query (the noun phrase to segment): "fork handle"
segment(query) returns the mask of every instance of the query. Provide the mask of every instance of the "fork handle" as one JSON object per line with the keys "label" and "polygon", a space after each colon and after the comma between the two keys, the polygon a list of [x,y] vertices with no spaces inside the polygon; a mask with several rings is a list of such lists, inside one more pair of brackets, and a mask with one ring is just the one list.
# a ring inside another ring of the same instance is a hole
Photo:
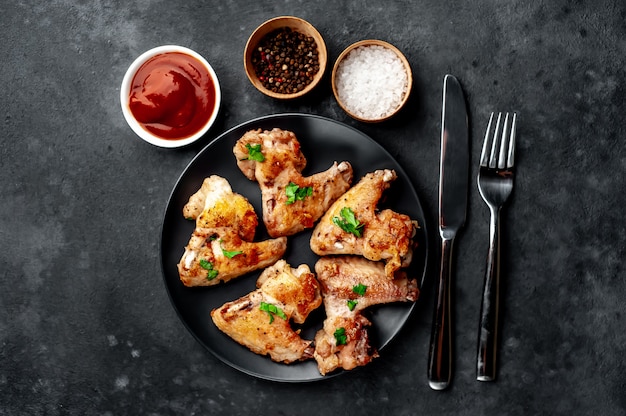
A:
{"label": "fork handle", "polygon": [[452,252],[454,239],[443,238],[442,241],[440,274],[433,320],[429,351],[428,372],[428,378],[430,387],[435,390],[442,390],[448,387],[451,380],[452,370],[452,336],[451,297],[450,282],[452,275]]}
{"label": "fork handle", "polygon": [[477,381],[492,381],[496,380],[497,364],[498,322],[499,306],[500,272],[500,208],[491,208],[490,231],[489,245],[480,316],[480,322],[478,338],[477,367]]}

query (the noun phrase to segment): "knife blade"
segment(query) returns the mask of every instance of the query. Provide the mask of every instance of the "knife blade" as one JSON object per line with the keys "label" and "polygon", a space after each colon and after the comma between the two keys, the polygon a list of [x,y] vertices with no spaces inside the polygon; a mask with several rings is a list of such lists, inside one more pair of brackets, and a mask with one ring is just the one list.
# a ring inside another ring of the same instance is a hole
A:
{"label": "knife blade", "polygon": [[468,119],[465,99],[461,85],[454,76],[448,74],[444,76],[442,114],[441,148],[439,194],[439,232],[441,239],[441,263],[429,350],[428,377],[430,387],[435,390],[443,390],[449,386],[452,376],[453,338],[451,308],[451,295],[450,283],[453,273],[452,263],[453,245],[457,233],[464,225],[466,218],[468,195],[469,163],[469,146]]}

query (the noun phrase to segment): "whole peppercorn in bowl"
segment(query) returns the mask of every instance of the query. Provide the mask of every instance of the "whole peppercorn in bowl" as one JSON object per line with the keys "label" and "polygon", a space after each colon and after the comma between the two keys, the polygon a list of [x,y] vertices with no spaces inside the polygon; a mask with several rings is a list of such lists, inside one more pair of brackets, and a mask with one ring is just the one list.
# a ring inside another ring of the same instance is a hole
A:
{"label": "whole peppercorn in bowl", "polygon": [[281,16],[269,20],[260,25],[249,38],[244,51],[244,66],[247,76],[252,84],[264,94],[274,98],[283,99],[291,99],[300,97],[312,90],[322,80],[327,64],[327,52],[324,40],[318,31],[309,23],[301,18],[290,16]]}

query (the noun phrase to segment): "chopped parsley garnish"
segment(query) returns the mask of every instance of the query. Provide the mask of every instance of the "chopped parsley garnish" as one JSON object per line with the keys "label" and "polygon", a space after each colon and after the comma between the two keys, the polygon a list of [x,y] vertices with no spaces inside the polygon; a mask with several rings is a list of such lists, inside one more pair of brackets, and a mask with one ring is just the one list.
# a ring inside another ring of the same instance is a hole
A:
{"label": "chopped parsley garnish", "polygon": [[333,217],[333,222],[343,230],[349,233],[353,234],[357,237],[361,237],[362,230],[364,225],[357,220],[352,209],[348,207],[341,208],[340,214],[342,218],[337,217]]}
{"label": "chopped parsley garnish", "polygon": [[253,145],[249,143],[245,145],[245,146],[248,151],[248,160],[252,160],[260,162],[262,162],[265,160],[265,156],[263,154],[261,150],[261,144],[257,144]]}
{"label": "chopped parsley garnish", "polygon": [[286,196],[289,197],[285,204],[292,204],[296,201],[304,200],[306,196],[311,196],[313,191],[312,187],[308,187],[300,188],[296,183],[290,182],[285,189]]}
{"label": "chopped parsley garnish", "polygon": [[359,284],[353,287],[352,290],[354,293],[360,296],[364,296],[366,292],[367,288],[367,286],[360,283]]}
{"label": "chopped parsley garnish", "polygon": [[230,259],[231,259],[237,255],[241,254],[244,252],[242,251],[232,251],[226,250],[221,246],[222,240],[220,240],[220,245],[223,255]]}
{"label": "chopped parsley garnish", "polygon": [[[359,296],[364,296],[366,292],[367,288],[367,286],[360,283],[357,285],[353,286],[352,291]],[[353,311],[356,306],[358,302],[359,301],[350,299],[348,300],[347,301],[347,305],[350,311]]]}
{"label": "chopped parsley garnish", "polygon": [[269,323],[273,323],[274,319],[274,315],[276,315],[285,320],[288,318],[280,308],[273,304],[264,302],[261,302],[260,306],[260,310],[263,311],[267,312],[270,318]]}
{"label": "chopped parsley garnish", "polygon": [[343,327],[342,327],[335,329],[334,336],[336,340],[336,345],[343,345],[347,344],[347,337],[345,333],[345,328]]}
{"label": "chopped parsley garnish", "polygon": [[214,268],[212,263],[204,259],[200,259],[199,263],[201,267],[207,270],[208,271],[207,280],[211,280],[215,279],[218,275],[219,272],[215,269]]}

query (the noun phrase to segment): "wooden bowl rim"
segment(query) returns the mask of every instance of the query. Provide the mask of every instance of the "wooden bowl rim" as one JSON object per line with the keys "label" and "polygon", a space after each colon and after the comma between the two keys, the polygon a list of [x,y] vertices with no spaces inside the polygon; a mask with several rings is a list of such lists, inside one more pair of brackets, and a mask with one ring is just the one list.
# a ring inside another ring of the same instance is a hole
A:
{"label": "wooden bowl rim", "polygon": [[[307,21],[301,18],[293,16],[279,16],[268,20],[259,25],[252,33],[248,39],[244,51],[244,66],[247,77],[257,90],[268,96],[279,99],[291,99],[303,96],[317,86],[323,77],[326,70],[328,56],[326,46],[323,37],[315,27]],[[274,92],[264,87],[258,78],[251,62],[253,49],[265,35],[277,29],[285,27],[303,33],[314,38],[317,45],[320,69],[309,84],[302,90],[296,93],[287,94]]]}
{"label": "wooden bowl rim", "polygon": [[[332,91],[339,106],[351,117],[359,121],[370,123],[375,123],[387,120],[397,114],[404,106],[408,100],[412,89],[413,79],[412,70],[410,64],[404,54],[395,46],[385,41],[377,39],[366,39],[354,43],[345,48],[338,57],[333,67],[331,78]],[[342,101],[340,100],[336,85],[336,73],[340,64],[347,55],[356,48],[363,46],[374,46],[372,45],[382,46],[391,50],[399,57],[403,64],[407,73],[407,89],[402,100],[396,109],[385,117],[374,119],[367,119],[358,116],[349,111]]]}

